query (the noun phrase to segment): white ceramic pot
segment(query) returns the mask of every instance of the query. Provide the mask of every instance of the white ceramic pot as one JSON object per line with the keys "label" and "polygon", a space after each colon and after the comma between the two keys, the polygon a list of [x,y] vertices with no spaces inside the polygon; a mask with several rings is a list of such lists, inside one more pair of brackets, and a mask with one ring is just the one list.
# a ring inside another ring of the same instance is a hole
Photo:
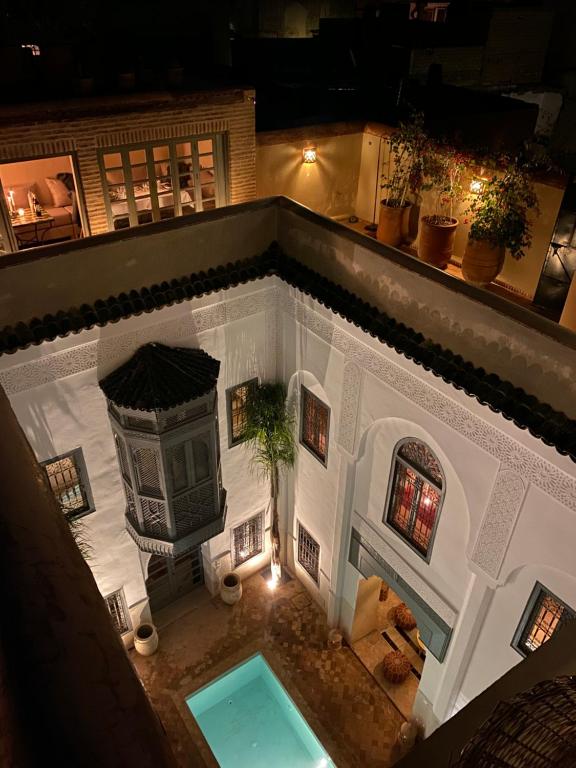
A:
{"label": "white ceramic pot", "polygon": [[233,572],[228,572],[222,577],[220,591],[220,595],[223,601],[229,605],[233,605],[239,601],[242,595],[242,584],[240,578]]}
{"label": "white ceramic pot", "polygon": [[136,651],[143,656],[149,656],[155,653],[158,647],[159,640],[157,631],[154,625],[150,623],[143,623],[138,626],[134,634],[134,646]]}

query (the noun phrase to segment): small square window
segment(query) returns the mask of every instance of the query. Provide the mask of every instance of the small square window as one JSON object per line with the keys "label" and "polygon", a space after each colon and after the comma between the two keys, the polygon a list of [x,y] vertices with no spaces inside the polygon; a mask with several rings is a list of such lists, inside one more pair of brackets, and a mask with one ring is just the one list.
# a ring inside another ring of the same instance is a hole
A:
{"label": "small square window", "polygon": [[244,434],[246,426],[246,407],[248,395],[251,387],[256,387],[259,379],[255,378],[228,389],[226,393],[227,401],[229,448],[244,442]]}
{"label": "small square window", "polygon": [[536,583],[512,642],[513,647],[522,655],[526,656],[538,648],[550,639],[558,627],[570,620],[576,619],[576,613],[558,598],[539,583]]}
{"label": "small square window", "polygon": [[322,464],[327,465],[330,410],[331,409],[305,387],[301,386],[301,420],[300,441]]}
{"label": "small square window", "polygon": [[236,568],[240,565],[263,551],[263,533],[262,514],[259,513],[233,529],[232,534],[233,567]]}
{"label": "small square window", "polygon": [[298,561],[301,565],[311,577],[318,586],[319,583],[319,564],[320,546],[306,529],[298,522]]}
{"label": "small square window", "polygon": [[68,517],[79,517],[94,511],[92,496],[82,450],[78,448],[68,453],[42,463],[54,495],[62,510]]}
{"label": "small square window", "polygon": [[106,604],[112,619],[113,624],[117,632],[121,635],[125,634],[132,629],[130,617],[124,598],[123,589],[121,589],[109,595],[105,599]]}

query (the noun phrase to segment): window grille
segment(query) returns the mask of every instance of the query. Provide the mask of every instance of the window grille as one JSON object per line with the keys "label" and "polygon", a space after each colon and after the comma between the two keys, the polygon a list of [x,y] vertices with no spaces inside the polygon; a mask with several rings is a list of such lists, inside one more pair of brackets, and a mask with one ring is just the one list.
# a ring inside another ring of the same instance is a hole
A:
{"label": "window grille", "polygon": [[385,521],[423,557],[429,557],[433,536],[438,520],[443,494],[443,486],[442,471],[436,458],[429,448],[420,440],[403,441],[396,449],[393,465],[392,483]]}
{"label": "window grille", "polygon": [[259,379],[253,379],[228,389],[227,394],[228,424],[229,436],[229,447],[243,443],[247,416],[246,411],[247,401],[250,388],[257,385]]}
{"label": "window grille", "polygon": [[128,465],[128,460],[125,442],[118,434],[114,433],[114,437],[121,470],[124,479],[131,483],[130,473]]}
{"label": "window grille", "polygon": [[171,449],[169,454],[170,458],[170,466],[172,481],[173,491],[177,492],[185,490],[188,486],[188,477],[186,457],[186,445],[183,443]]}
{"label": "window grille", "polygon": [[106,603],[111,616],[114,627],[119,634],[124,635],[132,629],[129,614],[124,601],[123,590],[121,589],[109,595],[105,599]]}
{"label": "window grille", "polygon": [[330,415],[330,409],[303,385],[301,391],[301,441],[322,463],[327,464],[329,419]]}
{"label": "window grille", "polygon": [[55,458],[43,463],[43,466],[56,499],[64,513],[72,517],[85,514],[93,510],[91,495],[88,480],[81,449],[76,449],[68,454]]}
{"label": "window grille", "polygon": [[533,591],[512,644],[521,654],[526,655],[535,650],[550,639],[558,627],[570,620],[576,619],[576,613],[539,583],[537,583]]}
{"label": "window grille", "polygon": [[138,417],[130,416],[125,416],[125,426],[130,429],[147,432],[155,432],[155,424],[152,420]]}
{"label": "window grille", "polygon": [[206,442],[197,440],[192,442],[192,449],[194,465],[194,471],[195,483],[201,482],[209,478],[210,474],[209,448]]}
{"label": "window grille", "polygon": [[262,514],[259,513],[233,529],[232,534],[233,567],[236,568],[245,562],[263,551],[263,533]]}
{"label": "window grille", "polygon": [[223,140],[221,134],[203,138],[187,138],[144,143],[121,147],[101,153],[100,167],[106,205],[110,228],[117,229],[213,209],[226,203],[225,184],[225,172],[223,160]]}
{"label": "window grille", "polygon": [[200,417],[207,413],[207,407],[205,403],[201,405],[179,411],[176,413],[166,417],[160,420],[160,429],[167,429]]}
{"label": "window grille", "polygon": [[158,457],[155,451],[149,448],[139,448],[133,450],[134,465],[136,469],[140,493],[153,496],[162,496],[158,462]]}
{"label": "window grille", "polygon": [[319,584],[319,564],[320,546],[306,529],[298,522],[298,561],[300,564],[312,578],[316,584]]}
{"label": "window grille", "polygon": [[156,536],[160,538],[167,538],[168,532],[165,504],[149,499],[141,498],[141,506],[143,517],[144,529],[145,533],[152,536]]}

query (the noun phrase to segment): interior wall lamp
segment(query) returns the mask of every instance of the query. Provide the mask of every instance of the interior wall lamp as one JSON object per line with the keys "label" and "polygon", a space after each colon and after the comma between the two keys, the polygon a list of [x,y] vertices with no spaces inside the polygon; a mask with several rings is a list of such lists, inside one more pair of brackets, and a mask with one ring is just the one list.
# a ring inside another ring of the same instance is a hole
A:
{"label": "interior wall lamp", "polygon": [[303,158],[302,163],[315,163],[317,160],[317,152],[316,147],[307,147],[303,149]]}
{"label": "interior wall lamp", "polygon": [[484,185],[485,180],[481,178],[473,178],[470,184],[470,192],[474,194],[478,194],[482,192]]}

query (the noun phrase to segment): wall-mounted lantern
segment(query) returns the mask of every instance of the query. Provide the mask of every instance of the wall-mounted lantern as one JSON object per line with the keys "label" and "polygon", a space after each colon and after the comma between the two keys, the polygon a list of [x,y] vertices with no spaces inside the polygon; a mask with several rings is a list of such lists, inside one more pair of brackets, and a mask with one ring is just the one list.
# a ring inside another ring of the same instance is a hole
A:
{"label": "wall-mounted lantern", "polygon": [[470,184],[470,192],[473,194],[480,194],[484,187],[485,179],[478,177],[474,177]]}
{"label": "wall-mounted lantern", "polygon": [[317,152],[316,147],[307,147],[303,149],[303,158],[302,163],[315,163],[317,160]]}

